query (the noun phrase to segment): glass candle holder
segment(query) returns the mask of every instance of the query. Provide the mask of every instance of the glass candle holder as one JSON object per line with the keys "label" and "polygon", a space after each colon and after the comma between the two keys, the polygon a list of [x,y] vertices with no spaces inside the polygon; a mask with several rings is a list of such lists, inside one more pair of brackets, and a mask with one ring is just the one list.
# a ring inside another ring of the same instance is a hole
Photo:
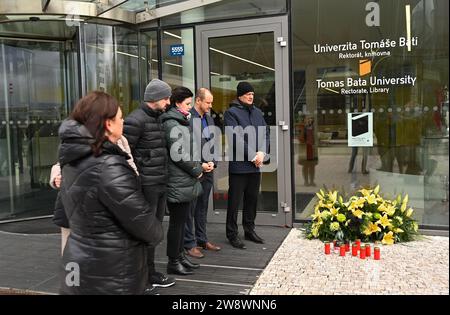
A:
{"label": "glass candle holder", "polygon": [[378,247],[374,247],[374,259],[376,260],[380,260],[380,248]]}

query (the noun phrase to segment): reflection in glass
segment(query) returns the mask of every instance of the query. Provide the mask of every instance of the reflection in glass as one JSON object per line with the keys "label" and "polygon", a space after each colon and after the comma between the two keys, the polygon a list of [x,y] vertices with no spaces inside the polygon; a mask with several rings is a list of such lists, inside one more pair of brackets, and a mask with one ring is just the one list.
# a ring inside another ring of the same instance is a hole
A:
{"label": "reflection in glass", "polygon": [[0,101],[0,219],[9,219],[45,215],[52,213],[56,194],[48,185],[50,169],[57,159],[57,149],[59,144],[58,130],[61,120],[67,116],[67,102],[77,94],[75,90],[68,96],[65,91],[65,84],[73,84],[73,78],[70,72],[65,73],[65,57],[73,62],[72,52],[65,53],[65,42],[55,42],[23,40],[0,40],[0,79],[2,91],[9,91],[6,95],[1,92]]}
{"label": "reflection in glass", "polygon": [[179,86],[183,86],[188,88],[192,91],[195,91],[194,48],[193,30],[191,27],[186,29],[172,30],[163,32],[162,37],[162,78],[167,83],[173,88]]}
{"label": "reflection in glass", "polygon": [[139,54],[138,47],[137,32],[123,27],[91,24],[84,24],[85,52],[86,77],[87,91],[98,90],[106,92],[118,99],[125,115],[137,107],[141,99],[139,83]]}
{"label": "reflection in glass", "polygon": [[[363,13],[365,3],[342,1],[322,1],[307,0],[292,2],[293,57],[294,117],[295,128],[293,141],[295,150],[295,198],[296,206],[295,219],[300,220],[309,219],[316,201],[315,192],[320,188],[338,189],[345,194],[352,194],[361,187],[379,184],[386,197],[392,197],[399,193],[408,193],[416,218],[421,225],[448,228],[448,59],[448,1],[443,0],[397,1],[379,0],[380,11],[383,21],[379,27],[367,27],[364,15],[355,14],[359,4]],[[405,24],[406,19],[405,8],[406,4],[411,5],[411,30],[417,41],[410,51],[405,47],[396,46],[392,48],[373,50],[371,57],[343,57],[335,52],[314,52],[314,45],[356,43],[360,52],[360,41],[377,42],[387,38],[398,41],[406,35]],[[369,148],[347,146],[347,115],[354,112],[372,112],[374,121],[374,146]],[[315,168],[315,187],[304,183],[305,170],[301,162],[306,147],[302,132],[306,120],[312,116],[314,120],[314,136],[312,141],[317,147],[317,164]],[[377,85],[378,90],[370,89],[349,93],[342,93],[342,87],[332,82],[363,79],[369,80],[374,77],[381,78],[416,78],[415,83]],[[319,86],[318,80],[331,84]],[[328,21],[323,24],[316,21]]]}
{"label": "reflection in glass", "polygon": [[[210,38],[209,45],[210,85],[214,100],[213,107],[211,113],[216,125],[223,129],[223,114],[228,108],[232,100],[236,99],[236,87],[240,81],[247,81],[255,88],[255,97],[254,104],[262,110],[267,125],[275,126],[276,117],[275,106],[275,93],[274,36],[272,32],[255,34]],[[258,211],[278,212],[277,183],[277,170],[262,173],[261,190],[258,202]],[[214,195],[214,209],[226,209],[228,196],[228,162],[220,162],[215,172]],[[270,152],[276,152],[277,143],[272,143]],[[224,157],[227,150],[223,150]]]}

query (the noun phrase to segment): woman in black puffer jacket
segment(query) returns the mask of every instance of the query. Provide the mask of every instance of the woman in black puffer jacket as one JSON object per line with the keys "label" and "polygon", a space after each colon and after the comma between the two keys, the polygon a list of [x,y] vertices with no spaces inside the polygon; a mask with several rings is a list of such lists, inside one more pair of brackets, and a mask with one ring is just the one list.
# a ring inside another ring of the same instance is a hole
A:
{"label": "woman in black puffer jacket", "polygon": [[[60,196],[71,230],[69,238],[63,254],[62,263],[61,294],[143,294],[147,283],[147,246],[159,243],[162,239],[163,233],[161,224],[142,194],[136,173],[127,162],[128,155],[116,145],[123,132],[122,112],[114,98],[104,92],[92,92],[81,99],[77,104],[70,118],[62,123],[59,132],[61,143],[59,154],[59,161],[62,168],[62,182]],[[79,275],[75,274],[79,268]]]}
{"label": "woman in black puffer jacket", "polygon": [[169,226],[167,234],[167,252],[168,260],[167,271],[169,274],[188,275],[193,273],[192,269],[196,268],[200,265],[191,262],[184,254],[184,243],[185,225],[189,211],[196,199],[202,192],[202,187],[199,180],[204,170],[200,161],[194,161],[190,147],[193,142],[189,119],[193,93],[188,89],[184,87],[177,87],[172,91],[171,104],[169,108],[161,117],[166,134],[166,140],[169,152],[169,162],[168,167],[169,175],[167,187],[168,191]]}

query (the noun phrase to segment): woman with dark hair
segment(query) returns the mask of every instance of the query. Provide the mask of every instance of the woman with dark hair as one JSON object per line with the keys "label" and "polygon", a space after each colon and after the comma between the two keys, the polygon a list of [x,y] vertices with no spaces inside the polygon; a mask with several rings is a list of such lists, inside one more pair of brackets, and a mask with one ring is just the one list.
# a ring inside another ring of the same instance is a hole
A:
{"label": "woman with dark hair", "polygon": [[142,194],[136,173],[127,161],[129,157],[117,144],[121,138],[123,129],[122,112],[117,101],[111,95],[97,91],[88,94],[77,103],[70,117],[62,123],[59,132],[61,143],[59,151],[59,160],[62,170],[62,181],[60,193],[62,204],[68,219],[71,232],[63,253],[62,263],[61,294],[143,294],[147,283],[147,246],[151,244],[155,245],[162,240],[162,227]]}
{"label": "woman with dark hair", "polygon": [[193,273],[192,269],[198,268],[199,265],[193,263],[187,259],[184,253],[184,244],[185,224],[187,220],[188,214],[196,199],[202,192],[202,187],[199,181],[203,171],[202,165],[200,161],[194,161],[191,150],[192,138],[192,132],[189,121],[191,105],[193,94],[188,88],[182,87],[178,87],[172,90],[171,104],[167,111],[160,117],[165,128],[167,142],[169,153],[169,160],[168,169],[169,173],[168,188],[168,207],[170,216],[167,237],[167,251],[168,261],[167,270],[168,274],[188,275]]}

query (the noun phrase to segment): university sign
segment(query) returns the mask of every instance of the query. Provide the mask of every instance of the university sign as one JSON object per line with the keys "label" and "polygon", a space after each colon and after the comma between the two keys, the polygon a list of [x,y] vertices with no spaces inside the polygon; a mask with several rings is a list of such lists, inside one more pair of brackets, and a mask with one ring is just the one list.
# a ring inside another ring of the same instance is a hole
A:
{"label": "university sign", "polygon": [[[313,50],[316,55],[327,54],[327,55],[334,54],[337,60],[346,60],[345,66],[341,67],[336,67],[331,71],[335,73],[333,78],[327,77],[327,71],[321,77],[316,79],[317,89],[325,89],[340,95],[376,93],[390,93],[391,87],[400,86],[415,86],[418,77],[403,72],[400,76],[386,76],[381,73],[375,71],[376,66],[383,60],[392,56],[391,49],[404,48],[409,52],[419,45],[419,37],[415,37],[411,36],[410,27],[410,6],[405,6],[406,14],[407,36],[393,39],[389,38],[384,38],[379,40],[373,41],[362,39],[333,44],[325,43],[317,43],[313,45]],[[375,2],[368,2],[365,9],[370,12],[366,17],[366,23],[368,27],[380,26],[380,15],[379,4]],[[354,60],[357,62],[356,66],[358,73],[348,67],[349,60]],[[342,73],[336,72],[337,68],[346,69]]]}

